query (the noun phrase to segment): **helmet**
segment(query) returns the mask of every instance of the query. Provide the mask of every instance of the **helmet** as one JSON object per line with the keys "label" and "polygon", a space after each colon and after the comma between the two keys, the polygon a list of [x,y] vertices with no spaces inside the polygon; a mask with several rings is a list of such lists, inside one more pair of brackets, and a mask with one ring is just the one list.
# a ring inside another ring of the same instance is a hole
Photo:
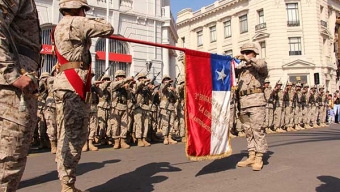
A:
{"label": "helmet", "polygon": [[297,83],[296,86],[297,87],[301,87],[302,86],[301,83]]}
{"label": "helmet", "polygon": [[49,73],[47,72],[43,72],[42,74],[41,72],[40,79],[50,76],[49,75]]}
{"label": "helmet", "polygon": [[266,78],[264,82],[265,83],[270,83],[269,78]]}
{"label": "helmet", "polygon": [[110,76],[106,74],[101,78],[101,82],[102,81],[105,79],[106,79],[110,80]]}
{"label": "helmet", "polygon": [[256,55],[260,54],[259,53],[259,51],[256,45],[254,44],[256,43],[247,42],[249,43],[244,43],[246,44],[242,45],[241,49],[241,53],[244,51],[251,51],[255,52]]}
{"label": "helmet", "polygon": [[303,87],[305,88],[305,87],[309,88],[309,86],[306,82],[306,85],[305,83]]}
{"label": "helmet", "polygon": [[91,71],[91,75],[95,75],[95,73],[92,69]]}
{"label": "helmet", "polygon": [[126,74],[124,70],[117,70],[115,73],[115,78],[122,76],[124,76],[125,78]]}
{"label": "helmet", "polygon": [[292,82],[288,81],[286,86],[292,86],[294,84]]}
{"label": "helmet", "polygon": [[139,73],[137,76],[137,80],[139,80],[141,78],[146,78],[147,76],[147,74],[143,73]]}
{"label": "helmet", "polygon": [[319,89],[324,89],[325,88],[323,84],[320,84],[319,87]]}
{"label": "helmet", "polygon": [[90,6],[88,5],[87,0],[60,0],[59,6],[59,10],[68,9],[77,9],[83,7],[85,8],[85,11],[89,11],[90,10]]}
{"label": "helmet", "polygon": [[162,83],[165,79],[170,79],[171,80],[170,76],[168,75],[164,75],[162,79]]}
{"label": "helmet", "polygon": [[276,84],[277,85],[282,85],[282,83],[280,79]]}

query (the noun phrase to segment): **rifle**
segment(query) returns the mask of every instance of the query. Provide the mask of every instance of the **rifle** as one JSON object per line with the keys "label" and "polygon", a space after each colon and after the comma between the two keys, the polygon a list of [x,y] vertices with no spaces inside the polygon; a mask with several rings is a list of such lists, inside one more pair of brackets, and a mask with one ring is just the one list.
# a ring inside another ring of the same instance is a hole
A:
{"label": "rifle", "polygon": [[111,67],[111,64],[109,64],[109,65],[105,70],[105,71],[101,73],[101,74],[97,80],[100,81],[101,79],[105,74]]}
{"label": "rifle", "polygon": [[156,79],[160,74],[160,72],[158,72],[156,76],[154,76],[152,80],[150,82],[153,86]]}
{"label": "rifle", "polygon": [[173,83],[173,87],[176,88],[176,85],[178,81],[178,78],[180,74],[179,72]]}
{"label": "rifle", "polygon": [[142,69],[142,70],[138,72],[133,76],[132,77],[134,78],[138,76],[144,69]]}

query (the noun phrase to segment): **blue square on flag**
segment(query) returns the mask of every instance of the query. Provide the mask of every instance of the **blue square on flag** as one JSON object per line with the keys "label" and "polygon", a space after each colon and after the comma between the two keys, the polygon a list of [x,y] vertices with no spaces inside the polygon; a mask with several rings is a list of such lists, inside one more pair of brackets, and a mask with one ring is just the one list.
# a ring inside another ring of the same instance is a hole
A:
{"label": "blue square on flag", "polygon": [[212,83],[212,87],[213,91],[230,91],[231,82],[229,81],[232,80],[228,77],[230,74],[231,65],[232,57],[230,56],[224,56],[213,54],[211,56],[211,65]]}

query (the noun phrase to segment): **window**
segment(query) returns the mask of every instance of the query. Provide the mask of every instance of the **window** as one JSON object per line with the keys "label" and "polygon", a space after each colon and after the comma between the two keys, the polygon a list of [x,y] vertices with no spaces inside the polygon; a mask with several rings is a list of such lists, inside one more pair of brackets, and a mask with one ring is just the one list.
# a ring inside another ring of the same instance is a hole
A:
{"label": "window", "polygon": [[198,31],[197,34],[197,46],[202,46],[203,44],[203,31]]}
{"label": "window", "polygon": [[232,34],[231,29],[231,21],[229,20],[227,21],[225,21],[224,24],[224,37],[226,38],[231,37]]}
{"label": "window", "polygon": [[261,58],[266,58],[266,43],[267,42],[263,41],[259,43],[261,48],[261,56],[260,54]]}
{"label": "window", "polygon": [[244,16],[239,17],[240,23],[240,33],[244,33],[248,32],[248,26],[247,15],[242,15]]}
{"label": "window", "polygon": [[226,50],[225,52],[224,50],[224,55],[227,55],[232,56],[233,55],[233,51],[231,50]]}
{"label": "window", "polygon": [[264,19],[264,13],[263,9],[258,11],[259,24],[261,24],[265,22]]}
{"label": "window", "polygon": [[181,38],[182,42],[182,47],[185,47],[185,37],[183,37]]}
{"label": "window", "polygon": [[301,49],[301,38],[299,37],[293,37],[289,38],[289,46],[290,48],[289,55],[300,55],[302,54]]}
{"label": "window", "polygon": [[213,26],[209,28],[210,30],[210,42],[216,42],[216,26]]}
{"label": "window", "polygon": [[287,26],[300,26],[299,14],[298,7],[298,3],[288,3],[286,4],[287,12],[287,16],[288,20],[287,22]]}

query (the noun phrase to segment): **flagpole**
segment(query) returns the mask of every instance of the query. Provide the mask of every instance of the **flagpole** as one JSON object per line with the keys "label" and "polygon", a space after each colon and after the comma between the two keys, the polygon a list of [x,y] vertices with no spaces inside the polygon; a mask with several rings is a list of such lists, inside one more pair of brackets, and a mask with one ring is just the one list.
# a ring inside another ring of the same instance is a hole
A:
{"label": "flagpole", "polygon": [[[105,68],[107,69],[109,66],[109,40],[110,39],[106,38],[106,42],[105,57]],[[109,0],[106,0],[107,5],[106,9],[107,7],[106,14],[106,19],[108,23],[109,21]],[[108,72],[110,71],[106,71],[106,74],[110,73]]]}

